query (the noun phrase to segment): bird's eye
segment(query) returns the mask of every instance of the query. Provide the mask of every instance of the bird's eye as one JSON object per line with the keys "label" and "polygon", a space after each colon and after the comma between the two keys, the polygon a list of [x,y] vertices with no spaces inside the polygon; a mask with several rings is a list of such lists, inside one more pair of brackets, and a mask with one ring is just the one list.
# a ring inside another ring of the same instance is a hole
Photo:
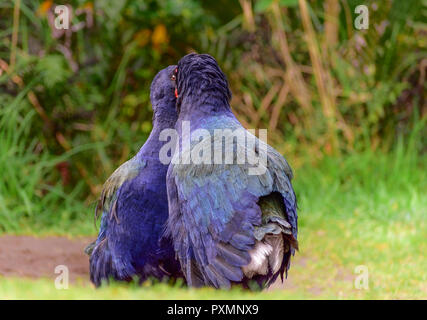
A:
{"label": "bird's eye", "polygon": [[174,81],[176,80],[176,77],[173,73],[170,78],[173,82]]}

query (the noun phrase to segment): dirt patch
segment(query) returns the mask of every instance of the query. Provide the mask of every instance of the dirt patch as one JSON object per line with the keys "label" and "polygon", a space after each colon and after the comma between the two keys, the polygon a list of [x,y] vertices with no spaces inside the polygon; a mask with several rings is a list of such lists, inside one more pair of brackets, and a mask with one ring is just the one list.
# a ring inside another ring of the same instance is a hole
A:
{"label": "dirt patch", "polygon": [[[3,235],[5,236],[0,236],[0,275],[5,277],[46,278],[54,279],[59,275],[55,273],[55,267],[59,265],[64,265],[68,267],[70,280],[72,282],[89,282],[89,258],[84,252],[84,247],[92,241],[95,237],[75,238],[71,239],[64,237],[40,237]],[[298,273],[306,273],[306,267],[316,262],[312,258],[296,254],[292,261],[292,266],[290,272],[290,276],[283,284],[279,279],[271,286],[269,290],[295,290],[302,286],[300,281],[306,279],[306,277],[298,277]],[[336,275],[332,281],[352,281],[353,277],[343,270],[336,273]],[[313,283],[306,288],[309,292],[315,295],[322,293],[325,288],[320,284],[317,285]],[[333,285],[327,282],[323,285]]]}
{"label": "dirt patch", "polygon": [[84,281],[89,281],[89,263],[88,258],[83,251],[85,246],[93,240],[92,238],[80,238],[70,239],[63,237],[48,237],[36,238],[28,236],[16,236],[6,235],[0,237],[0,275],[5,276],[28,277],[33,278],[46,277],[54,279],[59,275],[55,273],[55,267],[59,265],[64,265],[68,267],[70,280],[74,281],[81,278]]}

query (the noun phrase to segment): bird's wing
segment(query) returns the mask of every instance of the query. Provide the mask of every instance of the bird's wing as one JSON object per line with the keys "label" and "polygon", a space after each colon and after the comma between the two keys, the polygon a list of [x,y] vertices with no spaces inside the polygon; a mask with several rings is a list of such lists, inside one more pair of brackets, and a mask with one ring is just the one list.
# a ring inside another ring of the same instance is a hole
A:
{"label": "bird's wing", "polygon": [[137,176],[142,168],[146,165],[146,161],[139,161],[134,157],[126,162],[116,169],[113,173],[106,181],[103,186],[103,189],[95,211],[95,219],[97,219],[100,211],[104,214],[110,214],[110,218],[114,216],[117,221],[116,210],[116,202],[118,195],[118,191],[123,184],[127,181],[131,180]]}
{"label": "bird's wing", "polygon": [[[294,193],[290,182],[291,174],[290,168],[282,156],[272,148],[268,148],[268,158],[267,167],[263,175],[248,175],[248,164],[229,164],[201,165],[171,164],[168,170],[167,181],[169,205],[169,216],[167,232],[174,239],[174,247],[189,285],[198,286],[205,284],[217,287],[230,287],[230,282],[242,280],[243,276],[242,267],[250,263],[250,256],[248,252],[255,244],[254,229],[261,224],[262,219],[260,208],[257,203],[260,197],[276,191],[282,194],[285,204],[286,210],[289,214],[288,220],[296,234],[296,202]],[[238,144],[236,155],[246,147]],[[211,141],[206,142],[211,146]]]}
{"label": "bird's wing", "polygon": [[96,241],[90,244],[85,248],[85,252],[90,256],[96,246],[106,238],[106,233],[109,222],[114,216],[116,224],[118,220],[116,212],[117,201],[120,188],[124,183],[136,177],[142,168],[146,165],[145,161],[139,161],[135,158],[132,158],[124,163],[114,171],[112,175],[105,182],[95,210],[95,223],[102,211],[102,215],[99,233]]}
{"label": "bird's wing", "polygon": [[126,276],[120,268],[116,266],[113,268],[115,261],[108,243],[107,233],[114,224],[120,223],[118,219],[116,210],[117,206],[117,200],[119,197],[121,188],[125,182],[129,181],[136,177],[147,164],[144,160],[140,161],[135,158],[132,158],[117,168],[104,184],[102,192],[95,211],[95,220],[101,211],[102,213],[100,228],[98,236],[95,242],[90,244],[85,248],[85,252],[90,256],[90,269],[91,279],[98,287],[101,283],[102,279],[108,279],[108,277],[113,275],[124,280]]}
{"label": "bird's wing", "polygon": [[284,157],[272,147],[268,146],[267,148],[268,156],[268,170],[272,175],[275,182],[273,186],[273,191],[280,193],[283,199],[283,203],[286,210],[287,220],[292,228],[292,233],[295,239],[297,239],[297,222],[298,218],[297,213],[297,200],[292,186],[291,181],[293,177],[293,173],[291,168]]}

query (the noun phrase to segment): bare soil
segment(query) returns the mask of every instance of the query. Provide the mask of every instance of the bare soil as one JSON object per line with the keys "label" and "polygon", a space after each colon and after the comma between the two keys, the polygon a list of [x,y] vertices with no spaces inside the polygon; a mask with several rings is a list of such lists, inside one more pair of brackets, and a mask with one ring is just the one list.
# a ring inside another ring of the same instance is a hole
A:
{"label": "bare soil", "polygon": [[[95,237],[79,237],[70,239],[66,237],[41,237],[4,235],[0,237],[0,276],[9,277],[40,278],[47,278],[54,279],[59,275],[55,273],[55,268],[59,265],[64,265],[68,267],[70,282],[89,282],[89,257],[83,252],[86,245],[93,241]],[[283,288],[288,289],[296,289],[301,285],[290,277],[283,283],[279,280],[270,287],[270,290]],[[292,265],[293,269],[300,267],[303,268],[308,263],[308,258],[298,254],[294,257]],[[316,287],[306,288],[314,294],[318,294],[322,292],[322,288]],[[339,272],[341,280],[346,280],[351,281],[344,275],[351,276],[344,272]]]}
{"label": "bare soil", "polygon": [[74,281],[78,279],[85,281],[89,281],[89,261],[88,257],[84,252],[85,246],[94,240],[91,238],[79,238],[69,239],[65,237],[45,237],[37,238],[29,236],[23,236],[5,235],[0,237],[0,276],[9,276],[36,278],[45,277],[54,279],[59,275],[55,273],[55,268],[59,265],[63,265],[68,266],[70,281]]}

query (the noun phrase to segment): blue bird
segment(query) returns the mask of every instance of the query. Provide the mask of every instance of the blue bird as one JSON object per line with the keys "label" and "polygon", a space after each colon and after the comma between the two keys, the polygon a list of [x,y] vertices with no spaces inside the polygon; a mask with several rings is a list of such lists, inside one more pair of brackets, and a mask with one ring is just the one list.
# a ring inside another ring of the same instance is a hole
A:
{"label": "blue bird", "polygon": [[[264,288],[274,282],[279,275],[283,282],[283,275],[289,270],[291,257],[298,248],[297,235],[297,200],[291,183],[292,170],[281,154],[271,147],[246,131],[231,111],[230,104],[231,94],[227,80],[214,58],[209,55],[193,53],[185,56],[178,63],[176,73],[176,85],[178,118],[176,126],[180,140],[179,149],[175,153],[166,175],[169,206],[169,217],[165,235],[171,237],[185,277],[189,286],[211,286],[217,288],[228,288],[232,285],[239,284],[247,288]],[[258,173],[250,171],[255,167],[244,157],[251,152],[255,155],[265,156],[265,166],[260,162]],[[235,139],[233,133],[240,130],[256,141],[252,146],[247,143],[250,139],[244,140]],[[232,141],[228,154],[223,141]],[[225,161],[226,155],[231,155],[231,161]],[[185,124],[189,124],[189,129],[185,131]]]}
{"label": "blue bird", "polygon": [[160,237],[164,231],[168,213],[166,182],[167,164],[163,164],[159,159],[159,151],[164,143],[160,141],[159,136],[162,130],[174,127],[177,117],[175,106],[176,100],[174,93],[173,72],[177,66],[169,66],[158,73],[152,81],[150,95],[153,111],[153,127],[149,137],[136,155],[116,169],[104,184],[101,196],[95,214],[95,218],[102,211],[100,230],[97,240],[86,248],[86,252],[90,255],[90,279],[97,286],[111,278],[123,281],[130,281],[137,276],[141,282],[150,277],[161,279],[165,277],[180,278],[180,267],[174,252],[171,241]]}

